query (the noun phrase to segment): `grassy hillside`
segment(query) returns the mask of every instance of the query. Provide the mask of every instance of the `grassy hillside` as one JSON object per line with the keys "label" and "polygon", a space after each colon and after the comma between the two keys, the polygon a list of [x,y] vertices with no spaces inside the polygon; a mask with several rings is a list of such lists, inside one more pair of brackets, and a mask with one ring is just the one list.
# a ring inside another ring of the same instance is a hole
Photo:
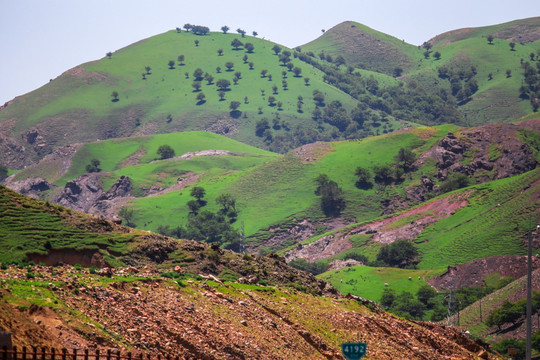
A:
{"label": "grassy hillside", "polygon": [[306,52],[311,51],[318,56],[322,53],[335,57],[339,55],[344,57],[347,63],[355,67],[392,75],[395,67],[402,67],[403,69],[410,70],[416,67],[416,63],[423,57],[421,52],[417,46],[411,45],[404,41],[378,31],[356,22],[346,21],[335,26],[327,31],[320,37],[302,46],[302,51]]}
{"label": "grassy hillside", "polygon": [[418,248],[422,254],[422,260],[419,264],[419,268],[424,269],[441,268],[445,266],[468,262],[480,258],[499,255],[524,254],[526,250],[523,235],[534,227],[536,223],[540,206],[540,170],[536,170],[514,177],[495,181],[472,187],[473,193],[467,199],[469,204],[457,211],[451,216],[441,220],[421,233],[415,240]]}
{"label": "grassy hillside", "polygon": [[[510,121],[532,112],[533,108],[529,100],[520,98],[520,88],[523,84],[523,76],[522,63],[529,61],[534,66],[538,59],[537,54],[540,42],[540,18],[531,18],[487,27],[455,30],[438,36],[428,41],[430,47],[415,47],[402,41],[359,24],[351,22],[345,22],[331,29],[319,38],[303,46],[303,51],[312,51],[318,58],[323,52],[334,58],[341,54],[345,59],[347,66],[365,68],[368,73],[362,73],[364,80],[375,72],[384,73],[387,77],[396,76],[408,85],[408,92],[415,94],[422,88],[426,93],[420,92],[419,96],[436,95],[446,102],[453,99],[462,118],[444,121],[458,121],[468,126],[504,121]],[[445,67],[457,74],[462,82],[467,78],[472,78],[478,88],[470,96],[462,97],[451,86],[449,79],[439,76],[438,69]],[[390,81],[381,81],[381,75],[375,75],[380,87],[376,95],[381,96],[389,86],[396,86]],[[393,89],[388,91],[394,102],[403,103],[403,95],[395,94],[397,90]],[[392,116],[400,117],[396,110],[404,111],[389,101],[387,106],[393,108]],[[490,34],[494,38],[490,45],[487,38]],[[398,75],[395,71],[396,68],[402,69]],[[320,61],[329,65],[328,59]],[[515,45],[513,49],[509,46],[512,42]]]}
{"label": "grassy hillside", "polygon": [[129,231],[115,227],[109,222],[48,203],[24,197],[4,187],[0,186],[0,246],[0,262],[5,263],[27,261],[30,254],[39,255],[46,255],[49,251],[58,250],[73,251],[73,257],[80,258],[80,263],[89,263],[94,253],[102,256],[106,262],[117,265],[123,263],[120,255],[132,251],[137,245],[146,241],[148,236],[144,232],[135,230]]}
{"label": "grassy hillside", "polygon": [[318,277],[330,283],[343,294],[349,293],[375,301],[379,302],[384,289],[390,288],[399,293],[406,291],[415,295],[420,287],[427,284],[425,280],[437,274],[437,271],[427,270],[418,270],[387,268],[377,268],[366,266],[357,266],[338,270],[333,270],[326,272]]}
{"label": "grassy hillside", "polygon": [[[413,131],[389,134],[383,136],[354,141],[310,145],[270,160],[261,165],[232,173],[228,173],[218,177],[216,172],[205,172],[199,179],[197,185],[205,188],[209,201],[207,206],[211,210],[217,210],[214,200],[219,194],[228,193],[236,198],[239,212],[237,227],[243,222],[245,227],[245,235],[250,236],[261,230],[266,230],[270,227],[285,222],[289,219],[306,217],[315,219],[324,217],[319,205],[319,198],[314,194],[315,186],[314,180],[320,173],[326,173],[342,187],[348,202],[344,215],[358,221],[366,220],[378,216],[381,212],[381,205],[374,202],[379,191],[375,187],[365,190],[359,190],[355,185],[356,178],[354,172],[357,166],[371,167],[376,164],[391,163],[401,147],[417,149],[428,148],[448,132],[451,127],[419,128]],[[188,188],[149,198],[141,198],[133,201],[132,205],[138,226],[154,230],[165,222],[171,225],[180,224],[187,222],[188,208],[186,204],[191,199]],[[396,191],[404,191],[403,187],[411,183],[408,178],[398,190],[388,190],[387,197]],[[124,171],[118,170],[115,174],[122,175]],[[269,235],[266,231],[261,236]]]}
{"label": "grassy hillside", "polygon": [[[265,40],[248,36],[244,38],[237,34],[210,33],[201,37],[188,32],[171,31],[141,41],[113,53],[111,57],[84,64],[68,71],[41,88],[16,99],[0,112],[0,122],[5,126],[5,134],[18,138],[30,129],[36,129],[41,137],[27,145],[30,157],[41,157],[56,146],[68,143],[129,136],[192,130],[207,130],[228,135],[240,141],[256,145],[263,145],[263,139],[254,135],[257,120],[278,120],[272,131],[274,136],[291,132],[299,125],[305,128],[312,127],[311,113],[316,108],[312,96],[314,90],[322,91],[328,103],[338,99],[348,111],[357,105],[351,97],[323,82],[321,72],[289,55],[289,62],[302,70],[298,76],[280,62],[272,49],[275,44]],[[251,52],[242,46],[235,48],[230,44],[234,39],[254,45]],[[217,83],[222,78],[231,84],[223,89],[223,95],[220,99]],[[232,111],[229,104],[233,101],[239,102],[239,108]],[[299,95],[304,100],[300,111],[297,105]],[[195,78],[195,69],[202,70],[201,78]],[[200,82],[200,90],[191,87],[195,81]],[[202,92],[205,96],[204,100],[196,99]],[[204,77],[206,73],[214,78],[210,81]],[[268,99],[272,96],[276,101],[271,105]],[[228,62],[234,64],[230,70],[226,66]],[[110,96],[117,91],[117,100]],[[169,60],[175,62],[171,68],[168,64]],[[239,80],[235,85],[234,78],[239,76]],[[179,63],[178,56],[185,56]],[[260,74],[263,69],[267,71],[265,75]]]}

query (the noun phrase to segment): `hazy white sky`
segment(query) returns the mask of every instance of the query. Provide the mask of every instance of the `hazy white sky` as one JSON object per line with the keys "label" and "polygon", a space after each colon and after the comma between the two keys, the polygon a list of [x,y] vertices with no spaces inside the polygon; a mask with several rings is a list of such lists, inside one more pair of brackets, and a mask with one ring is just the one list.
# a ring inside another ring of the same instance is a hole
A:
{"label": "hazy white sky", "polygon": [[491,25],[529,17],[540,16],[540,0],[350,0],[271,0],[267,1],[213,0],[43,0],[0,0],[0,104],[42,86],[50,79],[79,64],[103,57],[106,52],[116,50],[139,40],[182,26],[186,23],[208,26],[212,31],[217,31],[225,24],[233,30],[241,28],[250,33],[257,30],[259,36],[290,47],[302,45],[321,35],[321,29],[328,29],[346,20],[352,20],[417,45],[443,32],[460,28]]}

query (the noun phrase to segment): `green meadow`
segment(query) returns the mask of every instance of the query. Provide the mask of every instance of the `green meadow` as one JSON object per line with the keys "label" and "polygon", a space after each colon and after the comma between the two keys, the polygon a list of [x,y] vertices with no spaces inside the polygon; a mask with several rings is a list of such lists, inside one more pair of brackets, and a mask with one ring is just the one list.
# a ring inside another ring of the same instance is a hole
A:
{"label": "green meadow", "polygon": [[385,288],[390,288],[399,293],[406,291],[415,295],[420,287],[427,284],[428,279],[438,274],[438,271],[428,270],[417,270],[390,268],[378,268],[366,266],[357,266],[336,270],[332,270],[318,276],[331,284],[343,294],[349,293],[375,301],[379,301]]}

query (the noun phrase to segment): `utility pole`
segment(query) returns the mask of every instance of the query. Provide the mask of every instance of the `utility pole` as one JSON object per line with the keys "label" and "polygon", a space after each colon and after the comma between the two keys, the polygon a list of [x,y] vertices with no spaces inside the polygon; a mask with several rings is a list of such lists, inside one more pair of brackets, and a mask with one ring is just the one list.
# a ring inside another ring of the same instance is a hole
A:
{"label": "utility pole", "polygon": [[[529,231],[528,236],[527,268],[527,297],[526,320],[526,360],[530,360],[532,353],[532,343],[531,339],[532,337],[532,231]],[[540,225],[537,225],[536,230],[537,233],[540,228]]]}

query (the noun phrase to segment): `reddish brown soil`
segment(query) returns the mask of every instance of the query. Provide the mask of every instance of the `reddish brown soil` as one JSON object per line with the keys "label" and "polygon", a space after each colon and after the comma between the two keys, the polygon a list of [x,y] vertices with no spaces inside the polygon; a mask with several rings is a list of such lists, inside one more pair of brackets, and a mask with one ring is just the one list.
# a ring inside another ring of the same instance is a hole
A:
{"label": "reddish brown soil", "polygon": [[[483,349],[473,341],[462,336],[458,329],[427,323],[409,322],[376,309],[370,310],[351,299],[312,296],[289,289],[258,287],[237,289],[231,285],[208,284],[204,281],[184,281],[186,287],[178,287],[174,282],[161,279],[150,269],[141,269],[129,279],[122,276],[126,269],[117,269],[109,281],[96,281],[97,275],[78,275],[72,267],[57,268],[53,275],[50,268],[36,267],[32,270],[41,276],[40,282],[51,282],[48,287],[60,304],[55,311],[44,307],[16,308],[0,298],[0,326],[12,331],[15,345],[31,345],[76,348],[119,348],[123,351],[129,350],[136,354],[142,350],[153,354],[177,355],[183,359],[343,359],[340,348],[342,342],[363,341],[367,343],[368,351],[365,359],[475,359]],[[12,268],[0,272],[0,278],[26,280],[25,271]],[[9,297],[10,286],[3,279],[1,292],[4,298]],[[43,286],[36,283],[36,291],[42,292]],[[139,280],[132,280],[134,276],[141,276]]]}

